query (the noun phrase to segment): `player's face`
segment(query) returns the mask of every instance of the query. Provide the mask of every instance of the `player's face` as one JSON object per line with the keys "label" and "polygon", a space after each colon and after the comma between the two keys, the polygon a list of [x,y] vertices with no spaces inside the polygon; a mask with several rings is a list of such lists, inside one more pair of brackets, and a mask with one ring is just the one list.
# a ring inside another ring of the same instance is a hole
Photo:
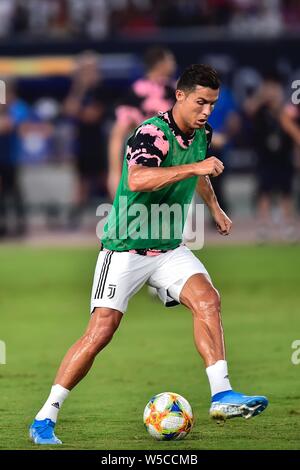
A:
{"label": "player's face", "polygon": [[218,98],[219,94],[219,90],[215,90],[204,86],[197,85],[197,87],[193,91],[188,93],[181,90],[177,90],[176,93],[177,101],[179,102],[181,111],[182,118],[188,128],[195,129],[203,127],[214,108],[214,106]]}
{"label": "player's face", "polygon": [[164,77],[169,79],[173,76],[176,70],[176,63],[175,59],[173,55],[168,53],[160,63],[159,66],[160,74]]}

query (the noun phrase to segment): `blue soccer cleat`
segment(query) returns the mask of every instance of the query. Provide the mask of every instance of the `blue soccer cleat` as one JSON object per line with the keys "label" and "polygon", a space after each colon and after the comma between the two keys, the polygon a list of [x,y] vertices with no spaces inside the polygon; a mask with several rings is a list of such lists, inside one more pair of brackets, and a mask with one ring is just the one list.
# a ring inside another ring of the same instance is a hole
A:
{"label": "blue soccer cleat", "polygon": [[36,444],[54,445],[58,444],[62,444],[62,441],[55,436],[54,431],[55,423],[51,419],[37,420],[35,419],[29,429],[29,435],[31,440]]}
{"label": "blue soccer cleat", "polygon": [[268,404],[267,398],[263,396],[247,396],[229,389],[228,391],[217,393],[212,398],[212,402],[209,413],[212,418],[218,421],[224,421],[236,417],[243,417],[247,419],[262,413]]}

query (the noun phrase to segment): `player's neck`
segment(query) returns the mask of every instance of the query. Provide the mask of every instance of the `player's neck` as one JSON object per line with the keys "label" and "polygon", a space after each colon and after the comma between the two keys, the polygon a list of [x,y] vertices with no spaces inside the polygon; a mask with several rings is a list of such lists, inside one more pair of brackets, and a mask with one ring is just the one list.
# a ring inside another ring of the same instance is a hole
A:
{"label": "player's neck", "polygon": [[194,133],[194,129],[186,125],[186,124],[182,118],[178,109],[177,105],[175,104],[171,111],[172,113],[173,118],[177,126],[181,132],[187,135],[191,135]]}

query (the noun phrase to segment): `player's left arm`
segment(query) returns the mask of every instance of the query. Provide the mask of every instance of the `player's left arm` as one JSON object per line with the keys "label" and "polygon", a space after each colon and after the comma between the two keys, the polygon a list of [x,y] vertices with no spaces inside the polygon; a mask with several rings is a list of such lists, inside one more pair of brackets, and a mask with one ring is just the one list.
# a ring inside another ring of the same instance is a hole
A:
{"label": "player's left arm", "polygon": [[[216,224],[218,230],[220,234],[225,235],[229,235],[232,225],[232,221],[221,208],[219,204],[210,180],[210,176],[199,176],[196,188],[197,192],[208,207],[213,218]],[[210,125],[206,125],[207,143],[207,151],[210,145],[212,137],[212,129]]]}
{"label": "player's left arm", "polygon": [[211,184],[209,176],[199,176],[197,186],[196,188],[197,192],[208,207],[213,218],[216,224],[218,232],[222,235],[229,235],[232,225],[232,221],[220,207],[213,188]]}

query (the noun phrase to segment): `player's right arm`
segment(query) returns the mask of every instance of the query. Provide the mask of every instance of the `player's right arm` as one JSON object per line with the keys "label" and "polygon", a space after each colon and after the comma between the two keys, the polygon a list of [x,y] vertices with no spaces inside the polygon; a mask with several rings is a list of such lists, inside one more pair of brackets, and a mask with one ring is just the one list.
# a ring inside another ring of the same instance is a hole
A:
{"label": "player's right arm", "polygon": [[194,163],[169,167],[148,167],[140,165],[136,165],[129,167],[128,180],[128,185],[130,190],[136,192],[143,192],[159,190],[171,184],[195,176],[204,176],[209,175],[215,177],[221,174],[224,169],[223,163],[215,157],[210,157],[203,161]]}

